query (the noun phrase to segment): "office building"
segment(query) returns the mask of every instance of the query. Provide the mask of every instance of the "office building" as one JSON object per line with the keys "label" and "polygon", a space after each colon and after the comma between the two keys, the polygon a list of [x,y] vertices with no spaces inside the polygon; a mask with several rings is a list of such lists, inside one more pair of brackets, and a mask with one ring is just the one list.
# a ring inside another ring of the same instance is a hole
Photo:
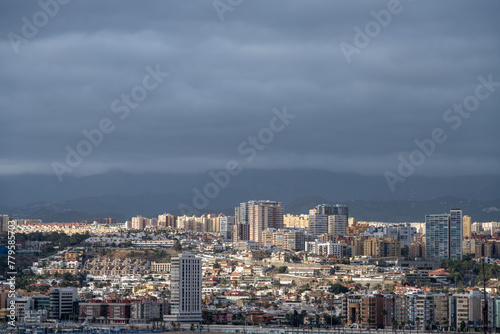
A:
{"label": "office building", "polygon": [[76,314],[77,304],[78,300],[79,300],[77,288],[51,288],[50,293],[50,310],[49,317],[52,319],[57,319],[61,320],[64,319],[68,320],[71,314]]}
{"label": "office building", "polygon": [[201,322],[202,318],[202,310],[201,297],[202,287],[201,283],[202,271],[201,259],[191,254],[179,254],[179,256],[172,258],[171,265],[171,314],[164,317],[166,321],[183,322]]}
{"label": "office building", "polygon": [[452,259],[462,259],[462,211],[459,209],[452,209],[449,214],[445,213],[441,214],[430,214],[425,216],[426,228],[426,257],[429,258]]}

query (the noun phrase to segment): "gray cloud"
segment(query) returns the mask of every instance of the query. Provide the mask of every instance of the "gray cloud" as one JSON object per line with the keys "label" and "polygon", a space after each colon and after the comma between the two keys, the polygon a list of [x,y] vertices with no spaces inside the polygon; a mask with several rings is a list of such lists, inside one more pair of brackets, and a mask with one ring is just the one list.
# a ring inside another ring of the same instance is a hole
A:
{"label": "gray cloud", "polygon": [[[238,144],[268,125],[273,109],[285,106],[298,117],[274,139],[250,166],[256,168],[277,168],[310,167],[367,174],[380,174],[397,166],[399,154],[408,154],[415,149],[414,140],[428,138],[434,128],[442,127],[449,137],[417,171],[428,175],[494,173],[500,171],[499,120],[500,88],[454,131],[443,119],[444,111],[474,92],[479,76],[493,75],[494,81],[500,81],[500,29],[497,17],[500,7],[497,2],[442,1],[400,2],[403,9],[348,65],[339,47],[340,42],[353,43],[355,26],[362,28],[373,18],[369,11],[387,8],[387,1],[356,2],[302,1],[276,2],[247,0],[219,20],[211,2],[151,1],[129,3],[74,0],[59,8],[59,12],[16,54],[7,38],[10,31],[21,35],[22,17],[32,18],[40,8],[36,2],[5,2],[0,5],[0,109],[3,113],[0,128],[0,174],[52,172],[51,162],[64,160],[67,145],[74,147],[83,139],[82,130],[96,128],[102,118],[110,118],[116,127],[73,172],[78,175],[105,171],[112,168],[134,171],[163,171],[198,172],[221,167],[230,159],[244,159],[237,152]],[[111,102],[141,83],[148,65],[154,68],[157,64],[170,75],[122,121],[111,110]]]}

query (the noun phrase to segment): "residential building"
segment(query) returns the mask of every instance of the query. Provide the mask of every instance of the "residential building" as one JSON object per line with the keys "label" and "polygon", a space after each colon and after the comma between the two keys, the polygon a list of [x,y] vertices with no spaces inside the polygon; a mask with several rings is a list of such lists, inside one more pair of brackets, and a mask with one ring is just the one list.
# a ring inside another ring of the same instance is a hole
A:
{"label": "residential building", "polygon": [[393,238],[387,237],[380,238],[376,237],[367,237],[363,242],[363,255],[370,256],[375,258],[388,257],[397,257],[401,256],[401,245],[399,240]]}
{"label": "residential building", "polygon": [[305,249],[305,236],[303,232],[296,231],[292,231],[285,234],[285,245],[284,249],[294,251],[301,251]]}
{"label": "residential building", "polygon": [[409,245],[409,258],[412,260],[418,260],[425,259],[426,256],[425,251],[425,238],[421,237],[416,237]]}
{"label": "residential building", "polygon": [[309,231],[313,236],[318,237],[322,234],[328,233],[328,215],[318,214],[315,213],[315,211],[311,210],[309,216]]}
{"label": "residential building", "polygon": [[[333,235],[347,235],[347,227],[349,218],[348,215],[348,207],[343,205],[336,205],[334,206],[326,204],[316,205],[316,207],[309,211],[309,232],[314,236],[319,236],[322,234],[329,233]],[[329,218],[329,216],[337,216],[334,218]]]}
{"label": "residential building", "polygon": [[202,268],[201,259],[191,254],[179,254],[179,256],[172,258],[171,265],[171,314],[165,317],[165,321],[184,322],[199,322],[202,320],[201,316]]}
{"label": "residential building", "polygon": [[257,242],[260,246],[264,246],[263,232],[267,229],[272,228],[279,229],[283,228],[283,207],[280,202],[265,200],[261,200],[257,201],[251,201],[239,204],[241,205],[234,210],[239,223],[249,223],[249,240]]}
{"label": "residential building", "polygon": [[132,229],[136,229],[140,230],[145,229],[145,228],[148,224],[148,220],[150,219],[140,216],[136,216],[138,217],[132,217]]}
{"label": "residential building", "polygon": [[219,218],[220,229],[220,233],[222,237],[223,237],[225,241],[232,241],[233,231],[233,227],[235,223],[235,216],[223,216]]}
{"label": "residential building", "polygon": [[459,209],[452,209],[449,214],[445,213],[441,214],[430,214],[425,216],[426,226],[426,257],[429,258],[452,259],[462,259],[462,211]]}
{"label": "residential building", "polygon": [[284,227],[288,227],[303,228],[307,229],[309,226],[309,216],[304,214],[298,215],[296,215],[286,214],[283,219],[283,223]]}
{"label": "residential building", "polygon": [[449,298],[449,312],[450,328],[454,330],[458,328],[462,328],[463,323],[468,327],[470,323],[473,326],[478,326],[482,320],[482,302],[483,294],[482,292],[473,290],[468,293],[453,294]]}
{"label": "residential building", "polygon": [[4,231],[2,232],[8,231],[9,224],[8,223],[10,219],[8,215],[0,215],[0,231]]}
{"label": "residential building", "polygon": [[158,227],[163,228],[177,228],[177,221],[176,223],[177,218],[174,216],[168,213],[164,213],[163,215],[159,215],[158,218]]}
{"label": "residential building", "polygon": [[348,216],[344,215],[340,215],[334,214],[336,215],[332,215],[328,216],[328,234],[336,236],[344,236],[347,234]]}
{"label": "residential building", "polygon": [[170,273],[171,269],[171,263],[158,263],[154,261],[152,262],[151,263],[151,272],[154,273]]}
{"label": "residential building", "polygon": [[151,320],[156,319],[163,319],[164,314],[166,314],[167,306],[167,302],[164,300],[156,300],[142,299],[130,302],[130,323],[150,323]]}
{"label": "residential building", "polygon": [[471,222],[471,217],[467,215],[464,215],[463,218],[463,237],[466,238],[466,237],[470,238],[472,235],[471,230],[472,220]]}
{"label": "residential building", "polygon": [[244,222],[245,223],[235,223],[232,228],[232,242],[247,241],[249,240],[250,236],[250,226],[248,223]]}

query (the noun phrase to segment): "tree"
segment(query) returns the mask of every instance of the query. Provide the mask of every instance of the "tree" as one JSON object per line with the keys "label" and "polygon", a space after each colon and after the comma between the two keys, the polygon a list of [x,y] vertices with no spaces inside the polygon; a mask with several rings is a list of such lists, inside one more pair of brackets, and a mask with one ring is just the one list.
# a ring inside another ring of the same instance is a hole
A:
{"label": "tree", "polygon": [[396,331],[398,325],[398,321],[394,318],[391,319],[393,330]]}
{"label": "tree", "polygon": [[339,283],[334,283],[336,284],[331,285],[329,289],[329,291],[330,293],[339,294],[348,292],[349,290],[348,288]]}
{"label": "tree", "polygon": [[182,247],[181,243],[177,240],[173,246],[173,250],[179,253],[180,252],[182,251]]}
{"label": "tree", "polygon": [[461,325],[460,323],[460,327],[461,331],[465,331],[466,327],[466,325],[465,321],[462,320]]}
{"label": "tree", "polygon": [[287,266],[280,266],[278,269],[278,273],[281,273],[282,274],[287,272],[288,268]]}
{"label": "tree", "polygon": [[385,328],[386,324],[386,317],[388,313],[387,310],[383,309],[381,313],[382,313],[383,317],[383,325]]}

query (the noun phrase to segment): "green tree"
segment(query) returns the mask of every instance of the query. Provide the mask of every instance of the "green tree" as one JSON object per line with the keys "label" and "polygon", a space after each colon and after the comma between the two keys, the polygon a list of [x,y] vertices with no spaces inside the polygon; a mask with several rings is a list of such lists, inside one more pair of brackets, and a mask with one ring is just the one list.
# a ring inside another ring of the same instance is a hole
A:
{"label": "green tree", "polygon": [[330,293],[339,294],[348,292],[349,290],[348,288],[339,283],[335,283],[330,286],[329,291]]}
{"label": "green tree", "polygon": [[280,266],[278,269],[278,273],[281,273],[282,274],[287,272],[288,268],[287,266]]}
{"label": "green tree", "polygon": [[173,250],[179,253],[180,252],[182,251],[182,247],[181,243],[177,240],[174,244],[173,246]]}

